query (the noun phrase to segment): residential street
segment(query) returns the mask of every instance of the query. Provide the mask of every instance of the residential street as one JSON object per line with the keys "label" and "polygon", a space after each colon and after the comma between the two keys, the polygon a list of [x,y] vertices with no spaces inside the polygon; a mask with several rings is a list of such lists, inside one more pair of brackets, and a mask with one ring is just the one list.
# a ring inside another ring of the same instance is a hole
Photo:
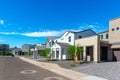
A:
{"label": "residential street", "polygon": [[[65,78],[60,76],[61,75],[58,75],[54,73],[41,68],[31,64],[23,61],[15,57],[14,58],[10,57],[0,57],[0,80],[1,80],[69,80]],[[48,79],[48,77],[58,77],[62,79],[55,79],[53,78],[49,79],[51,78]],[[23,70],[33,70],[33,72],[29,71],[24,72],[26,71]]]}

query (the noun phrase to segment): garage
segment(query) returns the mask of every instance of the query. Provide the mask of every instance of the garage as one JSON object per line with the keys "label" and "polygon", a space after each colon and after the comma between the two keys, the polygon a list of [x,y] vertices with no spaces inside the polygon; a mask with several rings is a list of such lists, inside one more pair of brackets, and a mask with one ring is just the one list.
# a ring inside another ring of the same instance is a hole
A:
{"label": "garage", "polygon": [[120,61],[120,49],[113,49],[113,61]]}
{"label": "garage", "polygon": [[101,46],[101,61],[107,61],[108,59],[108,47],[104,46]]}

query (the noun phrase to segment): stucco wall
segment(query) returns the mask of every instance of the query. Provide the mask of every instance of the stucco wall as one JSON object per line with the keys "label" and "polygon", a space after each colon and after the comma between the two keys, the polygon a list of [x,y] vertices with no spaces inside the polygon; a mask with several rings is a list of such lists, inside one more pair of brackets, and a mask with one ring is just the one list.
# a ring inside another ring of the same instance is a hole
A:
{"label": "stucco wall", "polygon": [[85,47],[89,46],[93,46],[93,61],[98,62],[96,61],[100,61],[100,43],[99,38],[96,34],[96,36],[93,36],[80,39],[75,40],[75,45],[79,44],[80,46],[84,47],[84,51],[83,54],[84,56],[83,57],[87,56],[86,55],[85,51],[86,53]]}
{"label": "stucco wall", "polygon": [[[120,30],[120,18],[115,18],[117,19],[110,20],[109,23],[109,37],[110,35],[109,42],[111,44],[116,43],[120,43],[120,36],[119,38]],[[119,27],[119,30],[116,30],[117,27]],[[114,28],[114,31],[111,30]],[[120,48],[120,47],[119,46],[119,48]]]}
{"label": "stucco wall", "polygon": [[[53,41],[56,42],[56,40],[58,41],[57,42],[65,43],[69,43],[69,44],[74,45],[75,41],[74,43],[75,38],[74,40],[75,37],[73,36],[76,34],[69,32],[70,33],[66,32],[63,36],[59,38],[55,40]],[[69,38],[70,35],[71,37],[71,42],[69,42],[68,38]]]}
{"label": "stucco wall", "polygon": [[[100,33],[99,36],[103,35],[103,39],[99,39],[102,41],[109,41],[109,32],[103,32],[105,33]],[[108,39],[106,39],[106,34],[108,34]]]}

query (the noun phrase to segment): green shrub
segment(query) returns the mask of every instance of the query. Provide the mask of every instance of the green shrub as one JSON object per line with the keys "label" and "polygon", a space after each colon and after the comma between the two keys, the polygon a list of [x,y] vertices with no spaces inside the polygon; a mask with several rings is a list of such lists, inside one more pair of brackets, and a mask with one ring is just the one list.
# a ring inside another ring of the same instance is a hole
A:
{"label": "green shrub", "polygon": [[70,66],[73,67],[76,65],[74,63],[70,63]]}
{"label": "green shrub", "polygon": [[79,65],[83,63],[80,61],[78,61],[77,64],[79,64]]}

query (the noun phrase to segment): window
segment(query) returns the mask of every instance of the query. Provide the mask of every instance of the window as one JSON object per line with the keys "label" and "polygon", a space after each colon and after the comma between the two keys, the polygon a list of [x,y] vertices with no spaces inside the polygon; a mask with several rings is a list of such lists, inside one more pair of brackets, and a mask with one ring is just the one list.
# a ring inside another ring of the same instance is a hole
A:
{"label": "window", "polygon": [[110,38],[109,37],[109,34],[106,34],[106,39]]}
{"label": "window", "polygon": [[57,39],[56,42],[57,44]]}
{"label": "window", "polygon": [[114,31],[114,28],[112,28],[112,31]]}
{"label": "window", "polygon": [[117,27],[116,30],[119,30],[119,27]]}
{"label": "window", "polygon": [[54,45],[54,41],[52,41],[52,45]]}
{"label": "window", "polygon": [[69,36],[68,39],[69,42],[71,42],[71,36]]}
{"label": "window", "polygon": [[103,39],[103,35],[100,35],[100,39],[102,40]]}
{"label": "window", "polygon": [[79,36],[79,38],[82,38],[82,36]]}
{"label": "window", "polygon": [[49,42],[49,46],[51,46],[51,42]]}
{"label": "window", "polygon": [[61,38],[61,40],[64,40],[64,38]]}

